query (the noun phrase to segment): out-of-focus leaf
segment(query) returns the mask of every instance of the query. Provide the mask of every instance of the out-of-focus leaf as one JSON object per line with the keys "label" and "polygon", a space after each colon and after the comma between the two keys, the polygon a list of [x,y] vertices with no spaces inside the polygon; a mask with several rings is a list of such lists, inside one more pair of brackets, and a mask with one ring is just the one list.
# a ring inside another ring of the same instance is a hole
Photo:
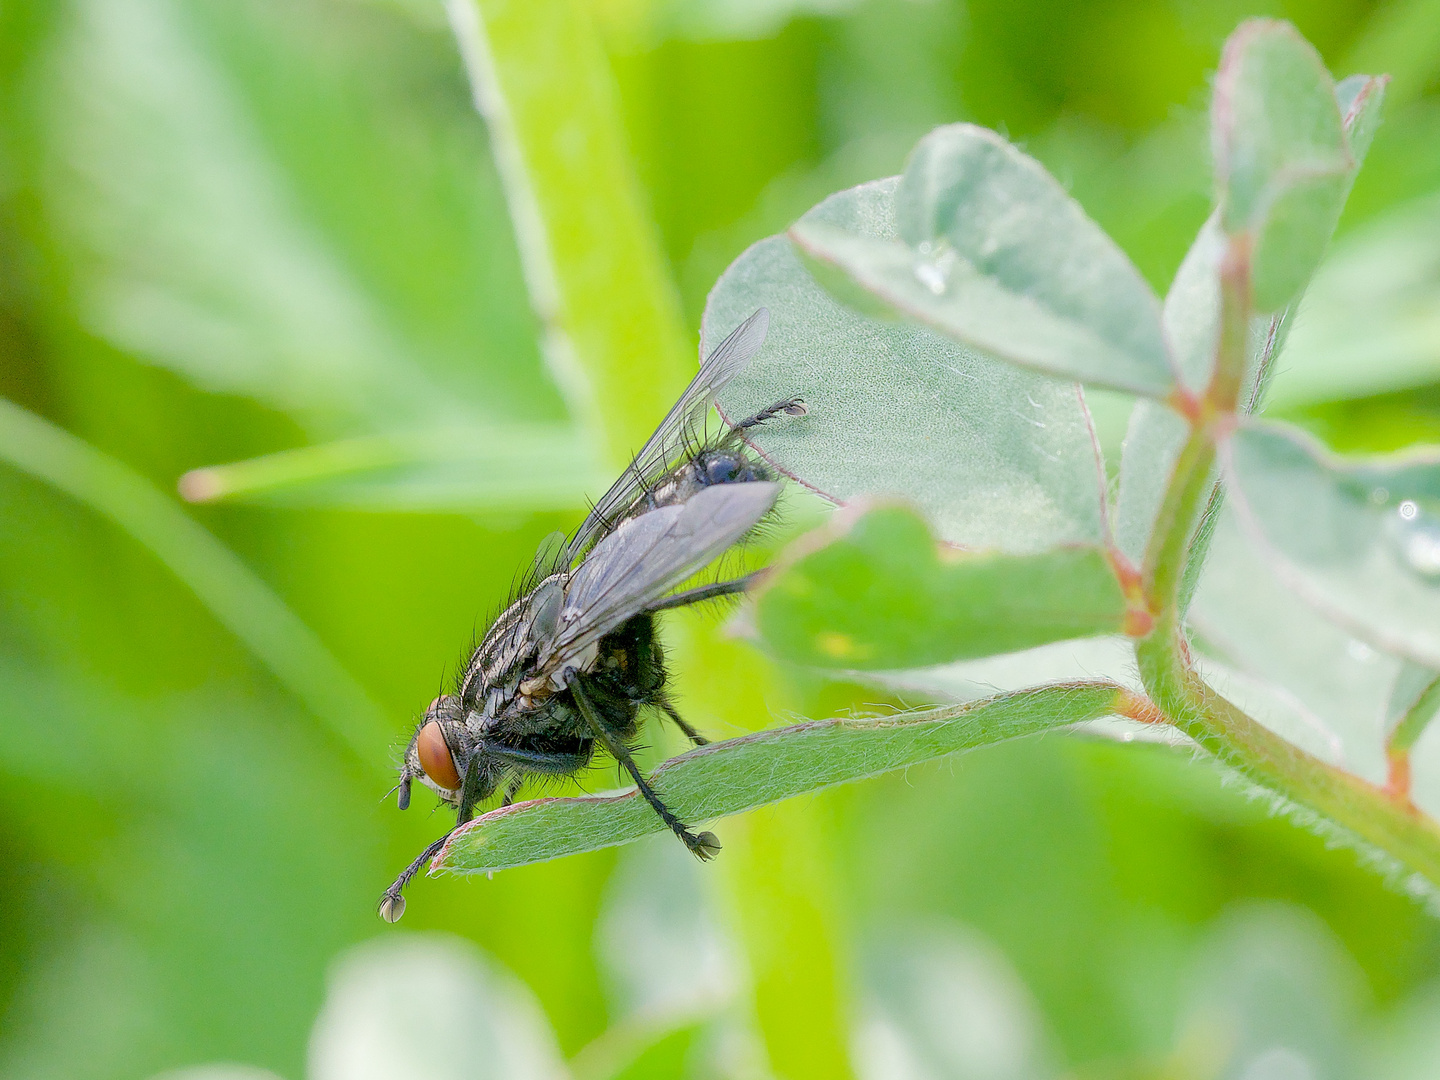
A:
{"label": "out-of-focus leaf", "polygon": [[897,238],[851,227],[823,213],[806,214],[789,233],[807,255],[842,270],[860,286],[902,312],[974,348],[1050,374],[1163,398],[1175,387],[1176,374],[1161,330],[1158,301],[1132,263],[1041,166],[992,132],[966,123],[933,130],[914,150],[896,196]]}
{"label": "out-of-focus leaf", "polygon": [[1385,728],[1389,748],[1399,751],[1408,751],[1417,741],[1440,710],[1440,671],[1407,661],[1402,663],[1386,707]]}
{"label": "out-of-focus leaf", "polygon": [[596,945],[606,973],[617,1017],[676,1023],[718,1008],[737,992],[741,976],[733,964],[733,944],[723,933],[708,899],[700,865],[684,848],[659,836],[625,850],[610,878],[596,928]]}
{"label": "out-of-focus leaf", "polygon": [[1203,674],[1210,683],[1261,723],[1313,754],[1376,783],[1384,781],[1383,724],[1385,705],[1401,664],[1321,618],[1278,579],[1241,530],[1232,505],[1223,508],[1188,617]]}
{"label": "out-of-focus leaf", "polygon": [[1217,76],[1212,108],[1212,137],[1222,225],[1228,236],[1249,235],[1252,255],[1251,277],[1256,309],[1268,313],[1282,308],[1300,290],[1318,264],[1344,203],[1352,166],[1333,83],[1318,53],[1290,24],[1268,20],[1252,20],[1243,24],[1228,40]]}
{"label": "out-of-focus leaf", "polygon": [[1343,237],[1314,277],[1286,347],[1286,361],[1276,377],[1270,402],[1280,408],[1379,394],[1440,380],[1440,198],[1430,196],[1396,208]]}
{"label": "out-of-focus leaf", "polygon": [[[716,819],[821,788],[873,776],[933,758],[1109,714],[1121,689],[1107,681],[1049,686],[893,719],[816,721],[758,733],[702,747],[664,763],[654,774],[652,783],[682,820],[695,823]],[[624,843],[665,829],[653,810],[633,790],[617,794],[531,801],[491,811],[457,830],[435,858],[431,869],[465,872],[491,871]]]}
{"label": "out-of-focus leaf", "polygon": [[941,924],[887,934],[870,944],[864,972],[873,1007],[859,1025],[854,1039],[859,1073],[864,1080],[927,1080],[934,1077],[954,1077],[966,1080],[1040,1080],[1057,1074],[1044,1022],[1030,993],[1002,952],[975,932]]}
{"label": "out-of-focus leaf", "polygon": [[393,511],[469,510],[474,509],[545,510],[568,509],[583,505],[586,496],[606,487],[609,475],[599,471],[594,455],[577,430],[568,425],[537,425],[474,426],[406,435],[380,435],[316,445],[239,462],[193,470],[180,479],[180,492],[192,502],[240,500],[290,506],[320,506]]}
{"label": "out-of-focus leaf", "polygon": [[756,600],[755,620],[770,650],[792,662],[828,668],[869,669],[917,667],[1014,651],[1055,641],[1122,631],[1126,613],[1125,598],[1102,549],[1076,546],[1028,555],[938,549],[925,521],[906,506],[847,509],[819,534],[810,533],[774,571]]}
{"label": "out-of-focus leaf", "polygon": [[1432,452],[1364,460],[1336,458],[1295,429],[1251,420],[1234,433],[1222,450],[1239,521],[1288,585],[1327,616],[1370,644],[1429,667],[1440,668],[1440,457]]}
{"label": "out-of-focus leaf", "polygon": [[151,1080],[283,1080],[276,1073],[258,1067],[235,1064],[216,1064],[190,1067],[155,1075]]}
{"label": "out-of-focus leaf", "polygon": [[447,935],[394,934],[350,950],[334,967],[326,1000],[311,1036],[309,1080],[563,1080],[567,1072],[553,1033],[538,1003],[525,985],[465,940]]}
{"label": "out-of-focus leaf", "polygon": [[1356,1075],[1358,1013],[1364,977],[1319,918],[1309,911],[1277,904],[1253,904],[1229,910],[1197,951],[1191,974],[1189,992],[1176,1042],[1177,1072],[1249,1080],[1286,1080],[1303,1077],[1340,1077]]}
{"label": "out-of-focus leaf", "polygon": [[[759,306],[769,307],[772,322],[763,349],[718,399],[726,416],[739,417],[796,394],[808,402],[809,416],[766,424],[752,434],[759,448],[791,475],[837,503],[865,494],[905,496],[925,511],[944,540],[1026,554],[1066,543],[1100,542],[1102,535],[1100,473],[1077,389],[968,350],[925,328],[880,321],[843,306],[817,284],[786,237],[771,237],[751,247],[726,271],[709,297],[703,328],[704,349],[711,349]],[[838,193],[810,212],[813,217],[880,240],[896,238],[894,197],[899,181],[892,177]]]}
{"label": "out-of-focus leaf", "polygon": [[285,168],[262,138],[238,80],[201,44],[193,22],[169,0],[85,0],[68,26],[55,56],[50,125],[54,163],[48,175],[51,212],[74,265],[76,302],[90,331],[152,363],[168,367],[204,389],[245,395],[291,414],[313,432],[330,435],[438,422],[461,423],[484,414],[484,408],[449,391],[420,360],[428,349],[410,340],[335,243],[306,218]]}
{"label": "out-of-focus leaf", "polygon": [[0,399],[0,460],[50,484],[104,515],[156,555],[269,670],[327,725],[360,762],[374,763],[376,745],[383,745],[384,722],[381,711],[316,636],[267,585],[219,541],[147,481],[120,462],[10,402]]}

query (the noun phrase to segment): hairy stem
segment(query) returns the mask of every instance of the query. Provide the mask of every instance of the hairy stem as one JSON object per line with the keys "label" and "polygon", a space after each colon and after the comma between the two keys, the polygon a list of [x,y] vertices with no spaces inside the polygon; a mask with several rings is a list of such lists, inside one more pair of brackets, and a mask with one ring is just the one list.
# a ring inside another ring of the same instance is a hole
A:
{"label": "hairy stem", "polygon": [[1221,265],[1221,324],[1214,375],[1175,466],[1147,551],[1142,574],[1146,596],[1155,620],[1153,631],[1136,645],[1143,684],[1160,712],[1221,762],[1289,802],[1323,817],[1361,846],[1413,872],[1408,886],[1440,900],[1440,826],[1414,809],[1407,799],[1392,798],[1370,783],[1314,757],[1263,726],[1205,684],[1191,665],[1184,632],[1182,601],[1188,597],[1189,560],[1198,557],[1196,538],[1203,520],[1218,510],[1220,496],[1212,480],[1217,439],[1224,437],[1237,406],[1245,369],[1250,312],[1249,243],[1244,236],[1232,238]]}

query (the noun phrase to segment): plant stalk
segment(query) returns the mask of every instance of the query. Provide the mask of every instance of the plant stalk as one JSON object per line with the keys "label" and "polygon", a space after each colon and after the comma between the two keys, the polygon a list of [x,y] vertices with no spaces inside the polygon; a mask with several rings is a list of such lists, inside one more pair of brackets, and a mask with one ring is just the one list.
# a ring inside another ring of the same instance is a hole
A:
{"label": "plant stalk", "polygon": [[1362,848],[1412,872],[1406,886],[1440,904],[1440,827],[1406,800],[1393,798],[1372,784],[1319,759],[1270,731],[1207,685],[1192,666],[1183,627],[1182,588],[1202,520],[1220,504],[1212,478],[1217,442],[1233,423],[1245,369],[1251,305],[1249,238],[1232,237],[1221,263],[1221,323],[1214,374],[1177,461],[1145,557],[1142,578],[1155,623],[1152,632],[1136,644],[1140,675],[1153,702],[1177,727],[1224,764],[1294,806],[1302,807],[1330,822]]}

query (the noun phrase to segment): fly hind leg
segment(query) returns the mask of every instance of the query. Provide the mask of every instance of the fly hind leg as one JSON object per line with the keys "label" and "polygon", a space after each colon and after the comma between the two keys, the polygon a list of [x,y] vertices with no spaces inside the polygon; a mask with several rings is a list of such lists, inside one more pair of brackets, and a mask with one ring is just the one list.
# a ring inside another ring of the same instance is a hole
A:
{"label": "fly hind leg", "polygon": [[718,838],[710,831],[694,833],[667,807],[640,771],[629,751],[607,725],[586,688],[584,675],[571,674],[570,688],[578,709],[597,739],[628,772],[642,795],[666,825],[675,833],[691,852],[703,861],[711,860],[721,847]]}

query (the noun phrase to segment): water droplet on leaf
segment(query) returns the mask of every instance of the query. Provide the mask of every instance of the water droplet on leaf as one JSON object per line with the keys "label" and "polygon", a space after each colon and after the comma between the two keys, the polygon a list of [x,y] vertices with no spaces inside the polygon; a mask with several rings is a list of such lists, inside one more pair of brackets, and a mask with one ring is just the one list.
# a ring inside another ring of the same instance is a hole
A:
{"label": "water droplet on leaf", "polygon": [[933,294],[937,296],[943,295],[948,289],[951,275],[958,261],[955,252],[943,240],[932,243],[927,241],[917,245],[914,277]]}
{"label": "water droplet on leaf", "polygon": [[1402,560],[1411,570],[1428,579],[1440,579],[1440,519],[1425,510],[1415,501],[1407,499],[1401,502],[1394,513],[1388,520],[1388,532]]}

